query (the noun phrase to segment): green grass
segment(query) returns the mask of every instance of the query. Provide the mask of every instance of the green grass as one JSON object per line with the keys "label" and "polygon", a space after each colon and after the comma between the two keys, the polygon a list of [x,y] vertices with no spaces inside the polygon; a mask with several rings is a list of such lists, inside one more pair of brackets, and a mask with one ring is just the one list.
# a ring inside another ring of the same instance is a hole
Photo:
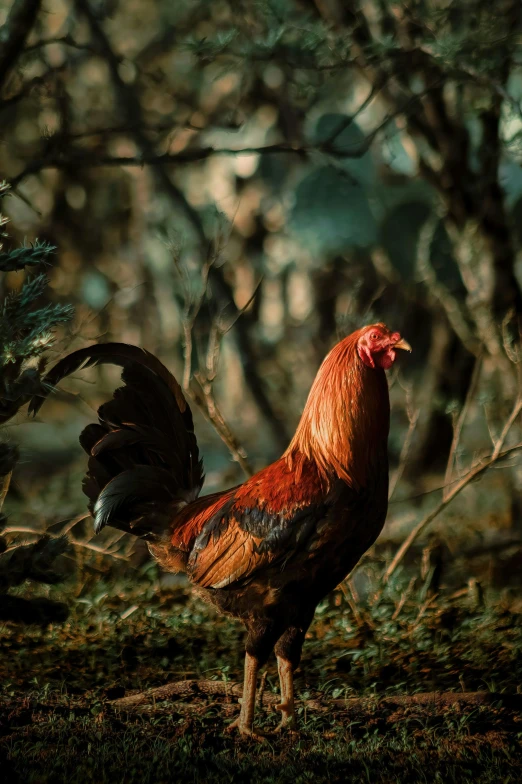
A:
{"label": "green grass", "polygon": [[[492,595],[478,608],[467,594],[453,599],[443,593],[430,601],[424,585],[413,589],[401,608],[399,604],[407,579],[399,575],[378,605],[361,607],[356,620],[341,590],[320,605],[306,643],[297,688],[301,698],[322,698],[325,710],[299,709],[300,735],[269,736],[263,745],[223,732],[234,708],[220,699],[196,697],[185,705],[161,703],[142,713],[117,713],[108,702],[124,693],[187,678],[241,680],[243,628],[229,619],[218,616],[185,587],[162,589],[153,569],[124,582],[96,581],[82,589],[67,624],[45,630],[4,627],[0,630],[2,666],[0,725],[2,768],[13,782],[162,782],[173,781],[252,782],[468,782],[516,782],[522,780],[522,720],[500,704],[475,708],[453,707],[437,712],[431,707],[385,707],[377,701],[379,696],[427,691],[488,691],[516,694],[522,683],[522,617]],[[375,700],[360,708],[328,707],[328,696],[337,697],[375,694]],[[257,727],[268,732],[276,726],[279,715],[267,708],[256,716]],[[269,662],[266,689],[277,691],[275,663]],[[64,586],[62,593],[72,595],[71,586]]]}

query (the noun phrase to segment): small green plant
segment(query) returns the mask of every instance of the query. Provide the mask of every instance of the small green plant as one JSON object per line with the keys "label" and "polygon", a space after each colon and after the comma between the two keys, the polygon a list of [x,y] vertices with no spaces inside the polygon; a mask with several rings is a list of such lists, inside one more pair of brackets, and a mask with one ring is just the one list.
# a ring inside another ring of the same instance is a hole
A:
{"label": "small green plant", "polygon": [[[54,330],[58,325],[70,321],[74,312],[72,306],[52,303],[39,304],[47,286],[47,276],[38,271],[33,277],[26,277],[20,289],[7,295],[0,307],[0,425],[11,419],[30,398],[42,390],[42,374],[46,364],[46,352],[54,341]],[[8,594],[9,589],[30,580],[50,584],[58,582],[60,578],[53,568],[55,560],[67,546],[66,538],[54,539],[46,535],[33,544],[9,547],[6,538],[0,536],[0,620],[19,621],[44,625],[52,621],[63,621],[69,613],[65,604],[44,598],[26,599]],[[48,263],[55,248],[46,242],[38,242],[17,248],[4,249],[6,218],[0,214],[0,273],[23,271],[26,267],[37,268]],[[0,440],[0,535],[6,527],[6,517],[2,513],[3,504],[9,488],[12,472],[18,459],[18,450],[11,444]],[[0,199],[8,193],[9,185],[0,182]]]}
{"label": "small green plant", "polygon": [[[54,327],[72,320],[74,310],[71,305],[55,303],[38,304],[47,287],[47,276],[43,273],[37,273],[32,277],[27,277],[19,291],[8,294],[0,308],[0,423],[4,423],[15,415],[28,400],[42,388],[41,376],[46,364],[45,353],[54,342]],[[20,271],[27,267],[39,267],[48,263],[56,248],[45,242],[37,241],[33,244],[5,250],[3,241],[7,235],[3,230],[8,220],[0,214],[0,273]],[[8,193],[8,185],[0,182],[0,199]]]}

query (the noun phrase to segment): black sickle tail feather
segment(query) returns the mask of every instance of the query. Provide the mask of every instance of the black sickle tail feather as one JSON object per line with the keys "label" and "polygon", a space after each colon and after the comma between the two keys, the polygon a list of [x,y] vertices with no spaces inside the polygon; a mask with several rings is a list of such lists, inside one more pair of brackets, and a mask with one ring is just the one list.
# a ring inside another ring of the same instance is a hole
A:
{"label": "black sickle tail feather", "polygon": [[80,443],[89,456],[88,471],[82,487],[89,500],[89,507],[94,516],[96,533],[108,525],[148,538],[157,537],[166,532],[177,508],[197,497],[203,482],[203,469],[194,432],[191,412],[178,383],[167,368],[153,355],[135,346],[117,343],[107,343],[76,351],[58,362],[44,379],[47,393],[32,399],[29,410],[36,415],[47,395],[62,379],[81,368],[109,363],[121,366],[124,386],[115,390],[113,399],[98,408],[99,424],[88,425],[80,435]]}

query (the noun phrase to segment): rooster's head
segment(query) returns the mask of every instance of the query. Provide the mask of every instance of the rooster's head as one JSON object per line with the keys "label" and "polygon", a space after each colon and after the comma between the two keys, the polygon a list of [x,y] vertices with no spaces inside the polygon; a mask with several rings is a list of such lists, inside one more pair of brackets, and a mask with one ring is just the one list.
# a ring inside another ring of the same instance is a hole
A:
{"label": "rooster's head", "polygon": [[411,347],[401,336],[399,332],[391,332],[383,323],[379,323],[363,328],[357,341],[357,351],[360,358],[367,367],[374,368],[378,367],[384,369],[388,369],[392,367],[396,357],[396,350],[401,349],[411,351]]}

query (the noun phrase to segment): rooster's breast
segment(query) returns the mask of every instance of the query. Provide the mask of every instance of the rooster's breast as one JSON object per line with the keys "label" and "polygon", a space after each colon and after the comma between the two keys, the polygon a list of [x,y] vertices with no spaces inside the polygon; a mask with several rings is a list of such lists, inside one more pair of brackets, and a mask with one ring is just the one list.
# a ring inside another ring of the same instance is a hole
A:
{"label": "rooster's breast", "polygon": [[224,590],[213,591],[208,598],[223,611],[240,618],[273,618],[288,626],[305,611],[313,612],[318,603],[341,583],[377,538],[384,524],[387,508],[388,478],[384,470],[367,490],[357,493],[340,481],[332,493],[332,502],[327,511],[318,521],[306,542],[297,542],[290,552],[286,553],[283,559],[265,567],[244,583]]}
{"label": "rooster's breast", "polygon": [[318,523],[314,532],[302,553],[296,553],[295,563],[289,562],[286,575],[281,574],[281,581],[297,580],[301,588],[307,587],[307,592],[313,593],[315,601],[319,601],[323,598],[348,576],[363,555],[376,540],[382,529],[386,518],[387,508],[388,481],[387,472],[381,472],[369,488],[359,493],[355,492],[343,483],[337,499],[323,519]]}

